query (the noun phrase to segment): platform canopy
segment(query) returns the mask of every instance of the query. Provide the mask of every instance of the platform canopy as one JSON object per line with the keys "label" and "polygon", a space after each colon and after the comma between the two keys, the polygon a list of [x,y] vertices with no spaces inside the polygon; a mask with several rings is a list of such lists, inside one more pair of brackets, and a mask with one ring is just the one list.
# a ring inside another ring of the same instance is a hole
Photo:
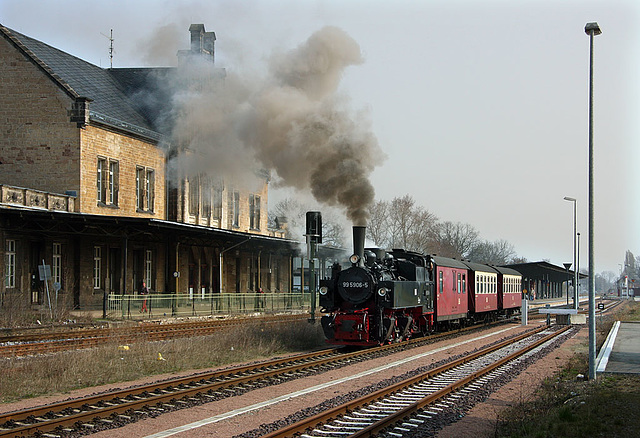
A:
{"label": "platform canopy", "polygon": [[[572,270],[567,271],[564,267],[558,266],[545,261],[541,261],[539,262],[535,262],[515,264],[505,265],[505,267],[511,268],[521,273],[526,278],[530,280],[548,281],[561,283],[574,278],[574,271]],[[579,279],[587,278],[588,275],[579,273]]]}

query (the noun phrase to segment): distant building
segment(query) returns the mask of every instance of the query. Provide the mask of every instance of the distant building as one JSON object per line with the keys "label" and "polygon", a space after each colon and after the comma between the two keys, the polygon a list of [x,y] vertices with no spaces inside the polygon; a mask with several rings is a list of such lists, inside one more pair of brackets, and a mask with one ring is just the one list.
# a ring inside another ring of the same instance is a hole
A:
{"label": "distant building", "polygon": [[[45,298],[38,266],[50,266],[53,282],[74,308],[96,307],[106,294],[136,293],[143,280],[155,292],[205,292],[289,291],[292,285],[292,260],[296,255],[296,243],[285,239],[283,229],[270,230],[267,226],[269,172],[257,168],[252,172],[261,183],[248,190],[238,181],[180,170],[169,175],[168,162],[179,154],[190,154],[188,145],[171,143],[170,87],[195,86],[202,80],[224,82],[225,70],[214,67],[215,33],[206,31],[202,23],[190,25],[190,49],[178,51],[179,67],[104,69],[0,25],[0,227],[0,247],[6,263],[0,264],[0,294],[24,304],[41,304]],[[209,64],[209,76],[180,81],[181,73],[197,62]]]}

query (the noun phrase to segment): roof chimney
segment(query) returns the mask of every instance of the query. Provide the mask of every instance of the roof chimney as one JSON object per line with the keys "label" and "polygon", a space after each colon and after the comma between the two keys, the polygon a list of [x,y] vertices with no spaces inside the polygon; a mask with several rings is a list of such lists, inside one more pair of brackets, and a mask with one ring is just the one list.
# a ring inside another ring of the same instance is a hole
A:
{"label": "roof chimney", "polygon": [[208,59],[212,62],[214,62],[215,44],[216,37],[214,32],[205,32],[205,28],[204,24],[191,24],[189,30],[191,37],[191,44],[190,49],[191,55],[202,55],[203,57]]}

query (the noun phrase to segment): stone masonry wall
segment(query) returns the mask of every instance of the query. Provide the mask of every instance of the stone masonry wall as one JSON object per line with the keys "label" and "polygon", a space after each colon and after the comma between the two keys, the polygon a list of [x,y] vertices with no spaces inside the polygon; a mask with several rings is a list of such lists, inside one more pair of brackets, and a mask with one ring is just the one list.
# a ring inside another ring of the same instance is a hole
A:
{"label": "stone masonry wall", "polygon": [[71,123],[66,111],[71,108],[72,99],[59,88],[43,72],[3,38],[0,39],[0,184],[5,184],[63,194],[68,190],[78,190],[80,185],[79,131],[75,123]]}
{"label": "stone masonry wall", "polygon": [[[153,217],[157,219],[166,219],[165,186],[165,159],[163,151],[154,144],[130,137],[95,126],[88,125],[82,132],[82,148],[81,159],[82,163],[80,171],[81,187],[79,194],[81,212],[113,216],[146,217]],[[119,170],[119,184],[118,203],[117,207],[100,205],[97,200],[97,167],[98,157],[117,161]],[[139,210],[136,205],[136,170],[138,166],[154,170],[154,188],[155,198],[152,212]]]}

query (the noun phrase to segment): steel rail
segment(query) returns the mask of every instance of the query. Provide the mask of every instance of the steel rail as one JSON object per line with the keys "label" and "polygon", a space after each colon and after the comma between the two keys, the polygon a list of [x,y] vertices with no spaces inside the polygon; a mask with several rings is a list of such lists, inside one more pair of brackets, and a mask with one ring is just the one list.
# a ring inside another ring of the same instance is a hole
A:
{"label": "steel rail", "polygon": [[[161,404],[176,399],[180,399],[201,393],[218,391],[230,387],[319,367],[333,363],[337,363],[409,348],[417,344],[423,344],[452,334],[448,333],[436,336],[415,339],[410,342],[390,344],[375,348],[347,353],[341,353],[339,347],[311,353],[306,353],[270,361],[185,377],[88,397],[9,413],[0,416],[0,425],[15,423],[19,426],[0,431],[0,436],[17,436],[39,432],[46,432],[82,421],[89,422],[96,417],[104,418],[116,414],[120,414],[146,406]],[[48,420],[41,417],[71,409],[84,409],[88,406],[92,409],[72,415]],[[32,424],[22,424],[34,418],[45,421]],[[110,406],[99,407],[102,403]]]}
{"label": "steel rail", "polygon": [[145,324],[133,327],[110,328],[23,335],[4,336],[1,342],[17,342],[14,344],[0,345],[0,357],[11,357],[54,352],[97,346],[115,340],[122,343],[139,341],[143,339],[147,341],[154,341],[193,336],[203,336],[230,327],[249,324],[290,322],[297,320],[306,320],[306,315],[283,315],[270,317],[251,319],[247,318],[212,321],[166,324]]}
{"label": "steel rail", "polygon": [[517,351],[471,374],[424,398],[369,426],[349,436],[353,438],[374,436],[381,431],[403,420],[407,417],[421,410],[427,406],[453,392],[461,388],[507,363],[543,344],[567,331],[571,327],[567,326],[556,332],[552,333]]}
{"label": "steel rail", "polygon": [[430,378],[506,346],[540,332],[548,328],[547,326],[542,326],[534,330],[527,332],[515,337],[485,348],[449,363],[441,366],[422,374],[413,377],[348,402],[340,406],[335,407],[305,419],[300,422],[289,425],[271,433],[264,435],[263,438],[283,438],[292,437],[302,433],[309,429],[345,414],[354,410],[372,403],[392,393],[398,392],[423,380]]}

